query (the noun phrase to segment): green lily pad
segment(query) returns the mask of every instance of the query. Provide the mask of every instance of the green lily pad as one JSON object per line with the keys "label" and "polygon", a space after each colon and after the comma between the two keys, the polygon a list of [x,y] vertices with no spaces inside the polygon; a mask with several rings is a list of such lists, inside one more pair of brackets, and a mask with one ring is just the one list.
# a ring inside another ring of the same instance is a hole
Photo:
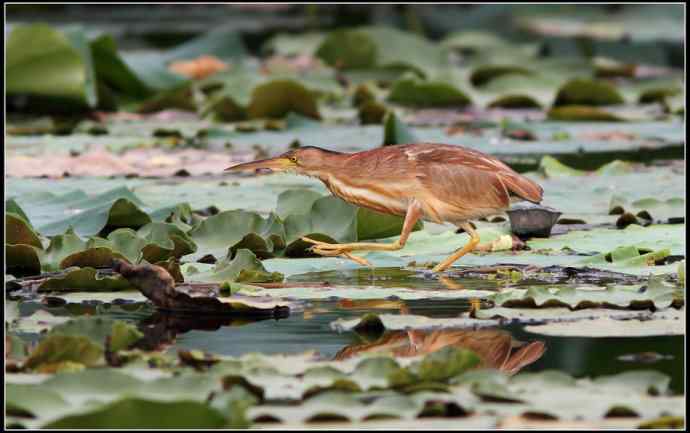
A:
{"label": "green lily pad", "polygon": [[239,248],[246,248],[263,258],[272,257],[276,251],[283,248],[284,226],[274,214],[270,215],[265,219],[256,213],[239,210],[221,212],[208,218],[192,228],[187,235],[197,244],[197,252],[184,258],[193,261],[208,254],[221,258],[228,254],[233,255]]}
{"label": "green lily pad", "polygon": [[308,82],[293,77],[269,76],[264,76],[245,70],[217,74],[204,81],[199,85],[210,88],[221,87],[209,96],[208,101],[202,109],[203,113],[212,113],[218,118],[224,120],[240,120],[247,117],[254,118],[276,118],[283,117],[292,112],[315,119],[319,119],[320,115],[317,107],[315,89],[312,89]]}
{"label": "green lily pad", "polygon": [[41,241],[28,222],[22,217],[13,213],[5,213],[5,224],[7,236],[5,243],[14,245],[18,244],[29,245],[41,249],[43,248]]}
{"label": "green lily pad", "polygon": [[[50,222],[37,225],[39,232],[48,236],[62,234],[72,226],[75,233],[82,236],[98,234],[106,227],[119,228],[123,227],[138,228],[151,222],[149,215],[140,208],[144,205],[129,189],[121,187],[90,197],[79,190],[62,196],[47,195],[37,200],[26,201],[28,214],[34,220],[32,213],[35,208],[39,212],[51,212],[53,215]],[[56,219],[54,215],[72,214],[74,215],[61,219]],[[77,212],[72,212],[75,208]]]}
{"label": "green lily pad", "polygon": [[36,417],[44,417],[59,416],[59,414],[69,409],[69,404],[56,392],[39,388],[33,385],[8,383],[6,390],[8,399],[7,402],[7,411],[9,415],[15,413],[24,415],[28,413]]}
{"label": "green lily pad", "polygon": [[648,309],[659,308],[667,308],[673,305],[680,305],[682,301],[677,300],[674,295],[675,288],[660,284],[648,284],[645,291],[640,292],[640,286],[614,286],[592,290],[585,288],[561,287],[531,287],[527,289],[507,289],[491,297],[497,305],[510,308],[537,307],[567,307],[572,309],[595,308],[603,307],[610,308]]}
{"label": "green lily pad", "polygon": [[252,101],[247,108],[247,112],[251,118],[278,118],[283,117],[289,113],[293,112],[317,119],[320,118],[317,105],[313,95],[303,86],[296,82],[289,80],[275,80],[270,82],[256,87],[252,94]]}
{"label": "green lily pad", "polygon": [[554,106],[580,105],[583,106],[601,106],[621,104],[625,102],[623,98],[613,86],[604,82],[584,79],[576,79],[570,81],[560,88],[554,102]]}
{"label": "green lily pad", "polygon": [[113,92],[125,95],[132,98],[143,98],[151,95],[151,88],[143,81],[139,77],[127,64],[118,53],[116,43],[113,37],[109,35],[103,35],[91,41],[90,46],[95,72],[99,81],[108,86]]}
{"label": "green lily pad", "polygon": [[330,33],[323,41],[317,50],[316,55],[332,66],[344,69],[386,68],[407,69],[423,74],[427,74],[445,64],[443,49],[416,35],[391,28],[377,26],[340,30]]}
{"label": "green lily pad", "polygon": [[531,71],[522,67],[510,65],[484,65],[486,66],[479,67],[475,69],[470,76],[470,80],[473,85],[480,87],[488,83],[495,78],[506,75],[514,74],[521,75],[530,75]]}
{"label": "green lily pad", "polygon": [[562,163],[552,156],[547,155],[542,157],[539,166],[539,172],[545,176],[551,178],[561,176],[580,176],[586,174],[585,171],[574,169]]}
{"label": "green lily pad", "polygon": [[[67,292],[74,291],[78,292],[83,291],[96,292],[100,291],[107,292],[120,291],[130,289],[132,285],[119,275],[102,275],[95,269],[91,267],[68,269],[63,276],[53,277],[48,278],[38,287],[38,291],[46,292],[51,291]],[[113,260],[111,254],[108,259]]]}
{"label": "green lily pad", "polygon": [[575,326],[570,326],[566,323],[551,323],[534,326],[526,326],[525,331],[534,333],[553,336],[581,337],[592,338],[631,337],[675,335],[685,335],[684,309],[678,310],[672,308],[655,312],[651,317],[641,320],[629,319],[625,320],[603,317],[582,322]]}
{"label": "green lily pad", "polygon": [[61,269],[60,265],[64,259],[87,248],[87,242],[77,235],[71,227],[63,234],[50,237],[50,242],[44,254],[40,256],[41,268],[44,272],[51,272]]}
{"label": "green lily pad", "polygon": [[29,218],[24,212],[14,199],[10,199],[5,201],[5,213],[12,213],[24,219],[28,224]]}
{"label": "green lily pad", "polygon": [[[137,235],[143,237],[149,244],[143,247],[142,252],[143,257],[150,262],[166,260],[168,255],[177,258],[193,253],[197,250],[197,246],[187,233],[186,233],[175,224],[159,222],[153,222],[141,228],[137,231]],[[179,217],[173,216],[173,218],[179,221]]]}
{"label": "green lily pad", "polygon": [[8,39],[7,50],[7,94],[20,94],[69,101],[73,104],[71,108],[80,108],[93,107],[97,104],[96,90],[91,61],[91,55],[83,33],[76,29],[65,32],[58,31],[45,24],[20,25],[14,28]]}
{"label": "green lily pad", "polygon": [[28,369],[37,369],[43,367],[47,367],[66,362],[73,362],[88,366],[98,365],[102,360],[103,351],[100,346],[92,342],[88,337],[59,335],[47,335],[31,353],[25,362],[24,367]]}
{"label": "green lily pad", "polygon": [[325,37],[324,33],[314,32],[305,32],[307,33],[294,34],[280,33],[273,36],[262,45],[262,52],[277,54],[288,56],[305,55],[313,56],[323,41]]}
{"label": "green lily pad", "polygon": [[555,107],[548,111],[548,115],[549,119],[561,121],[589,121],[614,122],[625,121],[626,119],[615,112],[608,111],[601,108],[581,105],[563,105],[565,106]]}
{"label": "green lily pad", "polygon": [[286,249],[285,254],[289,256],[302,256],[311,245],[301,240],[303,236],[314,237],[318,240],[330,242],[355,242],[357,238],[357,208],[333,196],[327,196],[314,201],[308,214],[289,215],[284,221],[285,229]]}
{"label": "green lily pad", "polygon": [[283,219],[287,218],[290,215],[308,214],[309,213],[314,202],[323,196],[323,194],[312,190],[304,189],[295,189],[293,190],[286,190],[278,195],[276,209],[276,213]]}
{"label": "green lily pad", "polygon": [[77,415],[70,415],[45,424],[43,428],[53,428],[57,429],[70,428],[150,428],[154,429],[175,428],[219,428],[226,425],[225,417],[218,411],[203,403],[192,401],[161,402],[135,398],[123,398],[123,399],[93,410]]}
{"label": "green lily pad", "polygon": [[272,282],[276,281],[280,282],[284,279],[283,275],[277,272],[268,273],[262,264],[250,250],[244,249],[239,249],[232,260],[227,257],[220,261],[209,271],[190,274],[186,274],[189,280],[201,282]]}
{"label": "green lily pad", "polygon": [[493,307],[495,308],[481,309],[475,312],[475,316],[479,319],[492,319],[500,321],[501,324],[516,324],[538,325],[549,323],[566,323],[604,319],[609,319],[623,321],[635,319],[644,320],[650,319],[654,313],[647,311],[635,311],[599,308],[593,309],[584,309],[572,311],[570,308],[563,307],[519,308],[515,308]]}
{"label": "green lily pad", "polygon": [[684,247],[683,234],[685,229],[684,225],[652,225],[645,227],[633,224],[621,230],[601,228],[584,231],[573,231],[560,236],[556,236],[546,239],[534,238],[526,242],[530,247],[536,249],[552,249],[556,250],[567,248],[584,253],[598,252],[603,253],[609,253],[611,249],[621,246],[635,246],[639,250],[654,251],[669,249],[671,254],[683,254]]}
{"label": "green lily pad", "polygon": [[449,83],[438,81],[424,81],[411,77],[404,77],[392,84],[388,100],[403,105],[422,107],[455,107],[462,108],[472,103],[467,95],[453,85]]}
{"label": "green lily pad", "polygon": [[384,122],[384,133],[383,146],[392,145],[414,143],[419,141],[415,135],[410,130],[393,112],[389,112],[385,117]]}
{"label": "green lily pad", "polygon": [[340,68],[347,69],[372,67],[376,64],[378,48],[368,35],[364,32],[353,30],[342,30],[329,34],[314,53],[320,58],[330,65]]}
{"label": "green lily pad", "polygon": [[31,245],[18,244],[16,245],[6,244],[5,248],[7,272],[17,275],[35,275],[41,272],[41,264],[40,257],[43,251]]}
{"label": "green lily pad", "polygon": [[[315,203],[320,199],[330,203],[336,202],[334,196],[327,200],[323,195],[311,190],[288,190],[280,194],[277,201],[276,212],[285,220],[286,224],[304,224],[303,233],[307,234],[314,230],[314,234],[319,232],[307,225],[307,219],[320,218],[324,211],[320,205],[313,209]],[[397,235],[401,232],[404,221],[402,217],[384,214],[347,204],[346,205],[354,209],[356,214],[357,240],[379,239]],[[414,226],[413,231],[419,230],[423,227],[420,221]],[[329,231],[323,231],[322,235],[333,238]],[[318,212],[316,216],[309,215],[313,211]],[[287,235],[291,237],[291,233],[286,229]],[[294,238],[288,238],[294,241]]]}

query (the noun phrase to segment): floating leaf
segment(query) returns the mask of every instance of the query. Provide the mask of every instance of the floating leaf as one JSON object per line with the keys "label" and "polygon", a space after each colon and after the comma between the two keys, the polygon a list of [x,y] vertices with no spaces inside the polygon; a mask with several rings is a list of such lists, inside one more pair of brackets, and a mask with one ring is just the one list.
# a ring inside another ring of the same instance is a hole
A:
{"label": "floating leaf", "polygon": [[278,118],[283,117],[289,113],[293,112],[317,119],[321,118],[320,117],[314,96],[304,87],[300,84],[290,80],[275,80],[270,82],[256,87],[252,94],[252,101],[247,108],[247,112],[251,118]]}
{"label": "floating leaf", "polygon": [[314,201],[308,214],[300,215],[290,215],[285,220],[286,256],[302,256],[311,245],[301,240],[301,237],[305,236],[329,242],[353,242],[357,240],[357,211],[355,207],[350,205],[338,198],[331,196],[327,196]]}
{"label": "floating leaf", "polygon": [[[98,291],[109,292],[126,290],[132,287],[125,279],[118,275],[102,275],[95,269],[91,267],[68,269],[63,276],[50,277],[40,284],[37,290],[42,292],[53,291],[65,292],[74,291],[83,291],[96,292]],[[111,260],[113,256],[109,256]]]}
{"label": "floating leaf", "polygon": [[404,77],[394,83],[388,97],[389,101],[405,105],[421,107],[454,107],[461,108],[470,104],[471,100],[460,90],[449,83],[438,81],[424,81],[411,77]]}
{"label": "floating leaf", "polygon": [[[49,236],[63,233],[72,227],[75,233],[82,236],[86,236],[98,234],[105,228],[121,228],[126,227],[135,229],[143,226],[151,222],[149,215],[141,209],[143,203],[128,189],[124,187],[119,187],[91,197],[80,191],[76,191],[62,196],[50,195],[34,204],[31,209],[35,206],[43,211],[59,215],[74,214],[74,215],[57,221],[53,215],[51,222],[38,225],[38,230],[43,234]],[[28,211],[29,215],[33,219],[32,212]]]}
{"label": "floating leaf", "polygon": [[76,415],[70,415],[51,422],[42,427],[47,428],[61,429],[68,428],[108,428],[112,429],[125,428],[149,428],[153,429],[176,428],[219,428],[225,426],[225,417],[219,412],[203,403],[192,401],[182,401],[164,402],[133,398],[125,398],[111,404]]}
{"label": "floating leaf", "polygon": [[113,37],[109,35],[102,35],[91,42],[90,45],[95,72],[99,81],[104,83],[115,92],[134,98],[141,98],[151,95],[151,90],[127,64],[118,53],[116,43]]}
{"label": "floating leaf", "polygon": [[247,117],[254,118],[274,118],[283,117],[292,112],[312,118],[319,119],[320,115],[318,111],[315,92],[304,81],[289,77],[270,76],[264,77],[245,70],[240,70],[227,73],[219,73],[200,84],[208,88],[221,87],[209,96],[209,101],[202,110],[205,113],[213,113],[218,118],[225,120],[240,120]]}
{"label": "floating leaf", "polygon": [[383,146],[414,143],[419,141],[417,138],[409,129],[393,112],[389,112],[384,119],[384,133]]}
{"label": "floating leaf", "polygon": [[193,281],[206,282],[271,282],[283,280],[283,275],[277,272],[269,273],[252,252],[246,249],[239,249],[232,260],[227,257],[222,260],[217,262],[213,269],[207,272],[193,274],[190,278]]}
{"label": "floating leaf", "polygon": [[139,340],[144,336],[137,328],[122,321],[117,321],[112,325],[110,337],[109,349],[114,352],[121,350],[126,349]]}
{"label": "floating leaf", "polygon": [[548,115],[549,119],[563,121],[590,121],[615,122],[626,120],[614,113],[590,106],[576,105],[567,105],[553,108],[548,111]]}
{"label": "floating leaf", "polygon": [[669,249],[671,254],[683,254],[684,243],[682,234],[685,229],[683,225],[652,225],[645,227],[633,224],[622,230],[599,228],[586,231],[573,231],[560,236],[544,239],[535,238],[526,242],[531,248],[540,249],[550,248],[555,250],[567,248],[584,253],[599,252],[608,254],[613,249],[620,246],[635,246],[638,250],[655,251]]}
{"label": "floating leaf", "polygon": [[522,67],[510,65],[486,65],[475,69],[470,76],[471,83],[475,86],[482,86],[488,83],[495,78],[505,75],[513,74],[522,75],[530,75],[531,71]]}
{"label": "floating leaf", "polygon": [[623,98],[613,86],[602,81],[598,81],[583,79],[576,79],[570,81],[559,89],[554,105],[555,106],[580,105],[585,106],[600,106],[621,104],[625,102]]}
{"label": "floating leaf", "polygon": [[542,156],[539,166],[539,172],[546,177],[550,178],[562,176],[581,176],[586,174],[584,171],[575,169],[563,164],[555,158],[548,155]]}
{"label": "floating leaf", "polygon": [[43,339],[31,353],[25,362],[24,367],[28,369],[36,369],[49,366],[68,361],[79,363],[88,366],[96,365],[102,361],[103,351],[101,347],[94,343],[88,337],[56,335],[50,335]]}
{"label": "floating leaf", "polygon": [[5,242],[9,244],[15,245],[19,244],[28,245],[41,249],[43,248],[41,241],[28,222],[22,217],[13,213],[5,213],[5,224],[7,236]]}
{"label": "floating leaf", "polygon": [[674,288],[663,285],[650,285],[642,293],[637,289],[641,286],[614,286],[603,289],[591,290],[584,288],[560,287],[531,287],[527,289],[507,289],[491,297],[497,305],[510,308],[559,307],[567,307],[572,309],[593,308],[618,308],[643,309],[665,308],[683,303],[673,298]]}
{"label": "floating leaf", "polygon": [[197,259],[209,253],[217,258],[221,258],[227,254],[231,255],[241,248],[249,249],[262,258],[273,256],[275,250],[283,248],[284,226],[273,213],[265,219],[256,213],[239,210],[221,212],[209,217],[194,227],[187,233],[196,244],[198,248],[196,252],[190,259]]}
{"label": "floating leaf", "polygon": [[158,222],[153,222],[141,228],[137,231],[137,235],[143,237],[146,241],[152,242],[142,248],[142,253],[143,257],[150,262],[166,260],[169,253],[173,257],[178,258],[195,252],[197,247],[193,240],[184,231],[173,224]]}
{"label": "floating leaf", "polygon": [[276,212],[280,217],[284,219],[290,215],[308,214],[311,210],[312,205],[315,201],[323,196],[323,194],[312,190],[304,189],[295,189],[281,192],[277,199]]}
{"label": "floating leaf", "polygon": [[68,32],[60,32],[45,24],[18,25],[9,36],[7,44],[7,94],[19,94],[70,101],[73,108],[95,107],[97,101],[89,48],[82,32],[75,29]]}
{"label": "floating leaf", "polygon": [[74,233],[73,229],[69,228],[64,234],[51,237],[49,245],[45,252],[41,257],[41,267],[44,272],[58,271],[61,263],[65,258],[74,254],[87,248],[87,242]]}
{"label": "floating leaf", "polygon": [[41,267],[40,256],[42,251],[34,246],[21,244],[16,245],[6,244],[5,248],[7,272],[17,275],[35,275],[41,273]]}
{"label": "floating leaf", "polygon": [[28,217],[14,199],[10,199],[5,201],[5,212],[14,214],[22,218],[28,223],[30,223],[29,217]]}
{"label": "floating leaf", "polygon": [[525,331],[545,335],[556,336],[596,338],[657,336],[674,335],[685,335],[684,310],[676,310],[672,307],[664,310],[658,311],[643,320],[610,318],[605,316],[581,322],[574,326],[566,322],[554,323],[525,327]]}
{"label": "floating leaf", "polygon": [[379,27],[363,27],[352,29],[340,30],[330,33],[324,40],[316,51],[316,55],[332,66],[343,69],[362,69],[375,67],[388,68],[402,68],[425,74],[444,64],[443,50],[426,40],[416,35],[389,28]]}

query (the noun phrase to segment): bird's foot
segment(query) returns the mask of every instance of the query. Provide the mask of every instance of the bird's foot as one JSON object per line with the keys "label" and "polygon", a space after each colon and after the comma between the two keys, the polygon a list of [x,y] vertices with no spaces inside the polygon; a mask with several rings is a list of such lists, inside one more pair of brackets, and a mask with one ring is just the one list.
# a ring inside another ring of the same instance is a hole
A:
{"label": "bird's foot", "polygon": [[336,244],[319,241],[306,237],[302,237],[301,240],[315,245],[310,248],[310,251],[322,256],[332,257],[337,256],[343,256],[364,266],[372,266],[366,259],[350,254],[350,253],[357,248],[352,246],[356,244]]}

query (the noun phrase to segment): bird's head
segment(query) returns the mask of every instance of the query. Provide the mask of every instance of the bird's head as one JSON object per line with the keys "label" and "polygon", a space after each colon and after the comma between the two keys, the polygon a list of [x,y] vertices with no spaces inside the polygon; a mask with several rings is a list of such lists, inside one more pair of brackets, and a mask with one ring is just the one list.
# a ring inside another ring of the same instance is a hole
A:
{"label": "bird's head", "polygon": [[259,160],[235,165],[228,168],[224,171],[243,172],[254,171],[262,169],[277,172],[292,172],[305,175],[316,176],[328,168],[336,156],[342,154],[315,147],[308,146],[288,151],[277,157]]}

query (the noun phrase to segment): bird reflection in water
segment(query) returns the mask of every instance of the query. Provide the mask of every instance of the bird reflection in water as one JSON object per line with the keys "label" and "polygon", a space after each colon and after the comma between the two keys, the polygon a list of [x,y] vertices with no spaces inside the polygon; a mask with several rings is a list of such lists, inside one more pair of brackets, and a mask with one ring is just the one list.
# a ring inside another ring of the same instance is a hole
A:
{"label": "bird reflection in water", "polygon": [[512,375],[541,358],[546,349],[544,343],[540,341],[525,343],[514,340],[508,331],[497,329],[465,330],[442,329],[431,331],[412,330],[402,331],[387,331],[378,339],[371,343],[350,345],[340,350],[335,356],[334,360],[344,360],[365,353],[375,353],[388,354],[398,357],[412,357],[429,354],[449,346],[473,351],[480,359],[480,364],[475,368],[493,368]]}

